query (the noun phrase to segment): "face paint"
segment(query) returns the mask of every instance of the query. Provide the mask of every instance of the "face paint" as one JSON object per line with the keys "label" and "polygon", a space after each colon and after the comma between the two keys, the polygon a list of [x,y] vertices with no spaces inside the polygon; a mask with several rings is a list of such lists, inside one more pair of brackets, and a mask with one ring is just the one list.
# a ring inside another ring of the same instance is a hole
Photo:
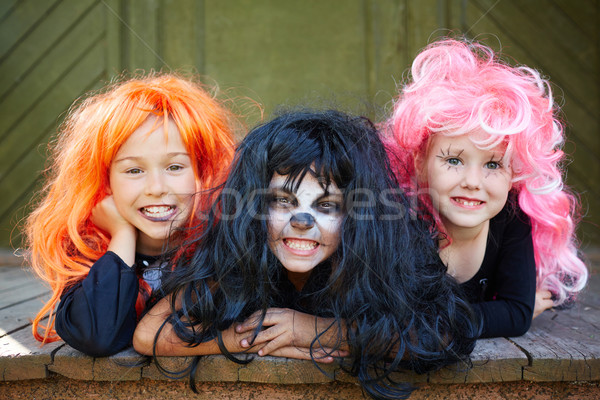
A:
{"label": "face paint", "polygon": [[445,227],[451,236],[463,233],[469,230],[478,231],[502,210],[505,204],[512,184],[512,170],[504,163],[504,149],[500,147],[488,150],[483,150],[477,147],[473,142],[470,135],[450,136],[439,134],[433,137],[429,147],[425,162],[424,169],[420,174],[426,177],[426,183]]}
{"label": "face paint", "polygon": [[286,177],[275,173],[270,183],[271,199],[268,224],[270,248],[288,272],[288,276],[302,276],[307,277],[315,266],[327,259],[336,251],[340,240],[340,228],[343,217],[343,196],[336,184],[332,182],[326,192],[319,180],[309,173],[304,178],[294,193],[285,187]]}
{"label": "face paint", "polygon": [[300,213],[292,215],[290,220],[290,224],[297,229],[309,229],[313,227],[315,223],[315,219],[311,214],[307,213]]}

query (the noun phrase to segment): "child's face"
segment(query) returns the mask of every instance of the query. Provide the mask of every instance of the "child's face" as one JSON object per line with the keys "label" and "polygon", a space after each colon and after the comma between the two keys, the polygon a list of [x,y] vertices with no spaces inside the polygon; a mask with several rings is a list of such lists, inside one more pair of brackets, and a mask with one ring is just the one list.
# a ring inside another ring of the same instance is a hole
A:
{"label": "child's face", "polygon": [[340,228],[343,216],[343,197],[342,193],[334,182],[329,185],[327,194],[316,177],[308,173],[304,178],[295,193],[284,188],[286,177],[275,173],[269,186],[271,197],[268,225],[269,233],[269,247],[289,273],[308,275],[314,267],[331,256],[337,249],[340,239]]}
{"label": "child's face", "polygon": [[110,188],[118,211],[128,222],[138,229],[137,251],[146,254],[156,254],[163,250],[163,243],[168,238],[172,228],[182,226],[188,218],[192,207],[192,197],[196,190],[196,181],[190,157],[184,145],[176,125],[172,120],[168,120],[168,135],[164,132],[163,119],[151,116],[135,131],[119,149],[110,166]]}
{"label": "child's face", "polygon": [[490,219],[498,214],[505,205],[511,185],[512,173],[510,167],[504,163],[504,148],[500,147],[490,150],[479,149],[471,140],[470,135],[464,135],[453,137],[448,137],[438,133],[433,137],[429,145],[424,167],[419,173],[420,177],[425,177],[434,205],[439,213],[442,221],[451,236],[469,229],[481,229]]}

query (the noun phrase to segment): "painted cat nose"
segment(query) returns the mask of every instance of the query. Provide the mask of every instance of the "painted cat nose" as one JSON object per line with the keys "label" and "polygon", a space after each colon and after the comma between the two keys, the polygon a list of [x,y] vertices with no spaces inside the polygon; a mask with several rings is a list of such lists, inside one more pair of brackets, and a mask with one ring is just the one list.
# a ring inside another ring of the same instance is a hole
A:
{"label": "painted cat nose", "polygon": [[291,226],[298,229],[309,229],[313,227],[315,223],[315,219],[311,214],[307,213],[299,213],[292,216],[290,220]]}

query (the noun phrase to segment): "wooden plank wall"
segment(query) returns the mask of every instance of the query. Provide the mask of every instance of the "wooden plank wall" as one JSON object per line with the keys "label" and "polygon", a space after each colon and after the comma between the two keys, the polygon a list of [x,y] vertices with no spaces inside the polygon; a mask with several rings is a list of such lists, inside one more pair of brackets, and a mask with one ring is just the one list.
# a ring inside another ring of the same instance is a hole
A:
{"label": "wooden plank wall", "polygon": [[23,206],[31,200],[32,194],[39,186],[39,172],[44,167],[46,151],[45,144],[54,133],[60,117],[74,100],[83,93],[97,86],[99,81],[108,77],[105,59],[105,13],[101,4],[93,0],[71,1],[3,1],[0,11],[0,156],[0,192],[2,196],[0,203],[0,243],[6,247],[12,232],[18,245],[19,231],[13,231],[14,224],[24,216]]}
{"label": "wooden plank wall", "polygon": [[403,79],[414,55],[429,42],[452,31],[479,38],[496,49],[500,47],[516,61],[542,70],[557,86],[556,92],[563,97],[569,142],[566,147],[573,160],[569,167],[569,183],[582,193],[582,202],[587,214],[580,234],[585,244],[600,244],[597,226],[600,222],[600,197],[595,183],[600,177],[599,93],[598,70],[599,45],[598,0],[571,1],[567,0],[310,0],[294,1],[264,0],[4,0],[0,2],[0,189],[0,247],[20,245],[18,224],[40,184],[40,172],[44,167],[47,145],[72,101],[86,92],[98,88],[122,72],[152,69],[202,73],[208,83],[218,83],[223,96],[232,100],[238,113],[245,116],[249,127],[260,119],[259,103],[267,119],[279,104],[329,105],[367,114],[377,121],[384,117],[396,92],[395,85]]}

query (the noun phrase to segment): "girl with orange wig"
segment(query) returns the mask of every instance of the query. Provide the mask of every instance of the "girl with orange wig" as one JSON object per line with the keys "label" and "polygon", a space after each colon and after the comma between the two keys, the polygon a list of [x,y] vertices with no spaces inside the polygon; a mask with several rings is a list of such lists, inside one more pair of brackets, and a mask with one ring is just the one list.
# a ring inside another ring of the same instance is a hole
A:
{"label": "girl with orange wig", "polygon": [[115,84],[73,106],[61,127],[58,138],[53,145],[47,182],[42,191],[41,200],[27,220],[26,231],[34,271],[52,287],[53,295],[33,320],[33,336],[43,343],[62,339],[74,348],[93,356],[106,356],[116,353],[130,344],[137,321],[153,288],[160,284],[161,269],[166,265],[163,255],[174,248],[176,229],[194,224],[194,211],[202,198],[194,195],[200,191],[218,185],[232,158],[234,144],[228,111],[198,83],[170,74],[152,74]]}

